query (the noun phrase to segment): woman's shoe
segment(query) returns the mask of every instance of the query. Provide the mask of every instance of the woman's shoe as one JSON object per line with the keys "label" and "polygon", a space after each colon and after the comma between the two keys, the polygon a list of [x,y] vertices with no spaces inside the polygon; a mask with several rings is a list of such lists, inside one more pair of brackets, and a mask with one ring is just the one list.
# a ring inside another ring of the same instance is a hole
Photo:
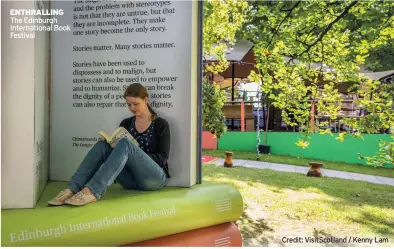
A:
{"label": "woman's shoe", "polygon": [[64,205],[66,200],[73,196],[74,194],[73,192],[69,191],[61,191],[56,197],[49,201],[47,203],[52,206],[57,206]]}
{"label": "woman's shoe", "polygon": [[79,192],[70,198],[65,201],[65,203],[70,205],[77,206],[81,206],[94,202],[98,201],[97,200],[95,196],[91,194],[85,194],[81,191]]}

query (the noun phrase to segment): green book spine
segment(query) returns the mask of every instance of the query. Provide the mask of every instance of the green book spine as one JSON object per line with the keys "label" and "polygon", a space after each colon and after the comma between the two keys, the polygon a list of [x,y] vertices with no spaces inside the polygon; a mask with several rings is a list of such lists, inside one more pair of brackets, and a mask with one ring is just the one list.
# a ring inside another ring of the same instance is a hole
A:
{"label": "green book spine", "polygon": [[39,204],[35,209],[17,210],[2,210],[2,246],[118,246],[209,226],[234,221],[242,215],[243,209],[242,197],[237,189],[231,185],[203,182],[205,183],[188,188],[167,187],[159,191],[150,192],[134,191],[129,192],[112,188],[101,201],[81,207],[62,206],[58,207],[47,207],[45,202],[64,186],[47,186]]}

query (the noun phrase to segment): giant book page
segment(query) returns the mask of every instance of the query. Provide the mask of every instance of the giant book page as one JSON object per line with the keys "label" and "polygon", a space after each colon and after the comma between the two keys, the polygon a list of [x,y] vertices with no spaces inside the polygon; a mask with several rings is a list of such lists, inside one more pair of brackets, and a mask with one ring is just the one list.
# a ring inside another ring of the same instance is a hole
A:
{"label": "giant book page", "polygon": [[[49,145],[48,141],[49,129],[49,120],[48,109],[49,105],[48,94],[49,31],[19,31],[36,26],[28,20],[40,20],[45,17],[14,13],[23,10],[33,10],[47,8],[42,1],[37,0],[33,1],[2,1],[2,59],[1,113],[2,117],[1,131],[2,135],[1,182],[1,199],[2,209],[34,208],[47,182]],[[28,37],[22,38],[26,33]]]}
{"label": "giant book page", "polygon": [[76,1],[52,1],[52,9],[64,9],[64,15],[58,17],[59,27],[63,27],[64,31],[52,33],[51,130],[50,163],[50,180],[68,181],[88,151],[98,140],[98,131],[114,131],[123,119],[131,116],[123,97],[124,90],[129,84],[137,82],[144,85],[150,95],[150,105],[159,115],[169,122],[171,134],[171,149],[169,163],[171,177],[167,184],[171,186],[191,186],[198,182],[198,173],[200,165],[200,95],[200,34],[200,18],[201,4],[197,1]]}

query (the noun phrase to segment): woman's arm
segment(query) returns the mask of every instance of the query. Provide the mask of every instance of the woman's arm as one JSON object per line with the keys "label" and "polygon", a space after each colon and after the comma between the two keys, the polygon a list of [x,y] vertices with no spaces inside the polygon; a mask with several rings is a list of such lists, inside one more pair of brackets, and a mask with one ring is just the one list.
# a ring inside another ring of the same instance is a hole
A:
{"label": "woman's arm", "polygon": [[158,137],[154,138],[157,139],[157,140],[155,153],[149,153],[148,155],[157,163],[161,166],[163,166],[167,161],[169,157],[170,149],[170,145],[171,141],[169,125],[167,121],[163,119],[161,119],[162,121],[162,125],[158,133]]}

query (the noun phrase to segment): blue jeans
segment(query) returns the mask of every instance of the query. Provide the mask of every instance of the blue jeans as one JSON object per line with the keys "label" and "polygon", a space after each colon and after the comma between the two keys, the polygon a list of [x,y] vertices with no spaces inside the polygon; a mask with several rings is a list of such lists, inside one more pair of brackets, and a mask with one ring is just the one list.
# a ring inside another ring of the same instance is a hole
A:
{"label": "blue jeans", "polygon": [[165,186],[167,177],[163,169],[150,157],[140,148],[133,143],[126,139],[121,139],[113,149],[106,141],[98,141],[87,154],[69,182],[68,187],[72,192],[76,193],[85,187],[89,188],[95,197],[99,200],[106,191],[108,186],[112,184],[115,179],[126,189],[146,190],[149,191],[157,190]]}

